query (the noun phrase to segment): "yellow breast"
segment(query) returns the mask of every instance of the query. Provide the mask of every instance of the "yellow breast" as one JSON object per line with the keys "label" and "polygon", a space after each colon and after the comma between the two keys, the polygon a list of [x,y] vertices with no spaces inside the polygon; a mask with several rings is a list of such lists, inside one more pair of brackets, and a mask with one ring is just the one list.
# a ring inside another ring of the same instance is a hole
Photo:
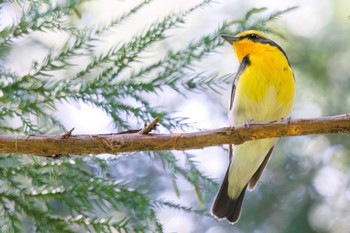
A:
{"label": "yellow breast", "polygon": [[249,56],[250,63],[241,74],[236,85],[236,89],[231,115],[232,117],[231,124],[241,124],[249,120],[260,121],[265,121],[278,120],[289,117],[294,100],[295,85],[292,71],[285,56],[281,52],[271,49],[271,51],[265,50],[261,52],[264,54],[256,54]]}

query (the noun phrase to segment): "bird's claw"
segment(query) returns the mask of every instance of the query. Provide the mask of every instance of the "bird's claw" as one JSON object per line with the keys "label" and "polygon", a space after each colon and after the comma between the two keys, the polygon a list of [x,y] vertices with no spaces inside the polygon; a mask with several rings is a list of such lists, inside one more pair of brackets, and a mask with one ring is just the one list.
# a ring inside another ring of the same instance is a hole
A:
{"label": "bird's claw", "polygon": [[252,120],[254,119],[251,119],[243,123],[244,127],[245,128],[249,128],[251,123],[255,122]]}
{"label": "bird's claw", "polygon": [[291,122],[292,118],[290,116],[288,117],[285,119],[286,118],[281,118],[282,123],[284,121],[286,121],[287,125],[288,124]]}

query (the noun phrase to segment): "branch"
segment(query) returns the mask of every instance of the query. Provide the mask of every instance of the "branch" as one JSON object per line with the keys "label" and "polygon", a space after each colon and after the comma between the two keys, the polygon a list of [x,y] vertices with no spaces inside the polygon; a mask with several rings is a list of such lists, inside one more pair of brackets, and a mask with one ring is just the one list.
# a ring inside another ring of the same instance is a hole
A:
{"label": "branch", "polygon": [[123,152],[127,152],[171,150],[184,150],[195,149],[226,144],[241,144],[247,141],[266,138],[292,136],[319,134],[350,134],[350,115],[346,114],[344,115],[332,116],[312,119],[284,120],[274,122],[256,123],[252,123],[235,127],[228,127],[189,133],[163,134],[143,134],[138,131],[132,133],[88,135],[69,135],[68,137],[44,135],[0,135],[0,153],[30,154],[42,156],[53,156],[58,154],[64,156],[71,155],[92,154],[109,153],[114,154]]}

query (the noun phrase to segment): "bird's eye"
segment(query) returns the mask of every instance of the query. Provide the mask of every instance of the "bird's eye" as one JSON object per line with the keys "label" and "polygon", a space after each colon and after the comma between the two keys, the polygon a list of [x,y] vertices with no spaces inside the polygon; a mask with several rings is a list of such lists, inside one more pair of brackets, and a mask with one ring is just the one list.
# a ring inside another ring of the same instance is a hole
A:
{"label": "bird's eye", "polygon": [[256,34],[251,34],[247,37],[249,37],[249,39],[255,40],[253,39],[257,39],[260,37]]}

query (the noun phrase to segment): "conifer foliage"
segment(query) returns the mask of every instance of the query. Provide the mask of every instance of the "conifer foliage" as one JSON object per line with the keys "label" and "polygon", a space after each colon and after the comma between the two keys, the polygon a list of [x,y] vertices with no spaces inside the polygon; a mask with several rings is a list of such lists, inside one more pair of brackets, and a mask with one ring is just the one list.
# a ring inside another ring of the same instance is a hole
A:
{"label": "conifer foliage", "polygon": [[[221,75],[196,72],[191,69],[194,63],[199,61],[215,51],[224,42],[219,35],[223,33],[232,33],[249,28],[268,31],[265,24],[290,9],[264,17],[252,17],[267,9],[252,9],[241,19],[219,23],[217,29],[206,35],[199,35],[182,50],[168,50],[165,55],[157,61],[145,63],[141,68],[137,65],[145,60],[143,53],[154,45],[167,39],[167,32],[185,25],[188,16],[212,4],[211,0],[205,0],[179,13],[172,13],[162,17],[134,35],[128,40],[118,41],[104,53],[100,46],[107,33],[114,33],[113,29],[123,24],[128,24],[128,20],[150,5],[157,3],[152,0],[141,1],[103,26],[87,26],[80,23],[83,13],[82,4],[88,4],[88,1],[69,0],[63,1],[19,1],[0,1],[0,14],[6,14],[6,9],[13,8],[19,9],[17,16],[5,15],[12,18],[12,22],[0,28],[0,133],[5,134],[22,134],[61,133],[67,130],[55,116],[57,103],[85,103],[101,109],[112,118],[116,130],[128,129],[149,121],[158,116],[162,118],[161,125],[169,131],[187,126],[183,120],[186,116],[176,118],[147,99],[147,94],[154,93],[162,96],[162,90],[166,87],[185,95],[192,91],[218,90],[232,81],[232,75]],[[151,153],[146,151],[142,156],[135,155],[110,159],[100,159],[95,156],[74,157],[53,159],[31,156],[0,154],[0,232],[22,232],[29,229],[34,232],[76,232],[80,231],[97,232],[163,232],[163,227],[157,216],[157,210],[161,208],[172,208],[202,216],[209,216],[208,207],[218,185],[199,171],[190,154],[185,155],[185,163],[180,163],[172,152]],[[180,195],[181,191],[177,184],[178,178],[184,179],[194,187],[194,194],[203,205],[200,210],[158,198],[160,190],[165,188],[159,182],[149,185],[156,177],[165,177],[169,180],[176,195]],[[10,53],[24,41],[32,46],[40,46],[43,56],[37,59],[28,61],[32,67],[19,72],[13,69],[9,61]],[[65,34],[63,45],[50,47],[45,39],[38,40],[38,35],[51,33]],[[132,172],[125,171],[125,167],[144,174],[140,179]]]}

